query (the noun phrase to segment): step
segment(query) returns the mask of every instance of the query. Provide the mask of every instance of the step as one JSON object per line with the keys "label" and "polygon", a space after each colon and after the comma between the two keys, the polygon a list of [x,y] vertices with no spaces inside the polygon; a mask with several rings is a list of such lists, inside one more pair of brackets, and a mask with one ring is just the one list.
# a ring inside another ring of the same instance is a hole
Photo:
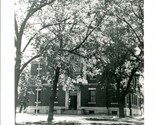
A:
{"label": "step", "polygon": [[79,111],[77,110],[64,110],[63,109],[62,114],[79,114],[80,112],[79,113],[80,109]]}

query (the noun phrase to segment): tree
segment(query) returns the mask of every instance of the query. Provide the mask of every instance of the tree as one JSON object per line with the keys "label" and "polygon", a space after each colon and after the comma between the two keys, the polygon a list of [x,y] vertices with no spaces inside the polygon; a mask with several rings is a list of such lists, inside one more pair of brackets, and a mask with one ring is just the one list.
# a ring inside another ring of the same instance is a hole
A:
{"label": "tree", "polygon": [[[22,9],[25,8],[26,16],[23,15],[23,13],[16,13],[19,11],[16,11],[15,17],[15,32],[16,36],[15,41],[16,49],[15,82],[15,86],[16,98],[17,96],[17,88],[19,80],[20,74],[29,63],[33,60],[39,57],[43,57],[46,62],[48,73],[53,90],[50,101],[50,109],[48,117],[48,121],[53,121],[53,117],[54,97],[55,99],[57,85],[59,81],[59,76],[64,73],[67,78],[75,79],[73,73],[73,69],[74,65],[79,58],[84,58],[84,61],[89,62],[88,58],[94,58],[95,56],[96,61],[95,65],[97,68],[97,73],[99,68],[104,74],[106,71],[107,77],[107,82],[114,86],[117,82],[117,96],[119,100],[121,106],[121,101],[125,96],[128,92],[129,88],[131,88],[131,81],[135,73],[139,70],[139,66],[143,67],[143,20],[143,5],[142,1],[138,2],[135,2],[131,0],[127,1],[122,1],[118,0],[114,1],[96,1],[94,2],[90,0],[82,1],[83,0],[73,1],[57,1],[53,0],[45,1],[35,1],[31,0],[26,2],[20,1],[18,2],[22,5]],[[26,62],[23,61],[24,53],[27,48],[30,44],[32,45],[36,55],[32,57]],[[119,97],[122,93],[120,86],[124,85],[125,81],[127,81],[126,89],[123,94],[123,97]],[[22,52],[21,50],[21,45],[25,39],[28,40]],[[134,50],[138,48],[140,50],[140,54],[136,54]],[[93,68],[92,63],[89,68]],[[135,12],[136,9],[138,13]]]}
{"label": "tree", "polygon": [[[25,67],[33,60],[36,58],[40,57],[40,54],[32,57],[26,62],[22,65],[23,57],[25,50],[27,47],[38,33],[36,33],[32,32],[32,30],[36,27],[32,27],[33,24],[30,24],[30,20],[35,18],[37,13],[43,8],[48,5],[52,4],[55,0],[29,0],[25,1],[19,0],[20,1],[15,1],[15,46],[16,50],[15,65],[15,110],[17,105],[18,89],[18,85],[20,77],[20,75]],[[28,34],[27,36],[29,36],[28,38],[29,39],[22,52],[22,44],[23,44],[25,40],[23,37],[23,36],[25,37],[26,35],[24,34]],[[42,27],[38,30],[36,29],[37,32],[42,30],[43,29],[47,27]],[[31,33],[29,32],[31,31]],[[31,38],[30,36],[31,35]]]}
{"label": "tree", "polygon": [[18,98],[18,102],[20,106],[19,113],[21,113],[24,107],[24,109],[25,109],[27,105],[29,98],[28,100],[28,95],[29,91],[28,93],[28,87],[27,82],[25,76],[25,74],[22,74],[22,77],[19,82],[18,93],[19,93]]}
{"label": "tree", "polygon": [[[15,76],[15,85],[16,103],[17,101],[17,97],[18,93],[17,91],[20,75],[24,69],[30,62],[39,57],[42,56],[47,60],[47,68],[50,74],[51,79],[51,83],[53,86],[53,92],[51,96],[49,116],[48,117],[48,121],[53,121],[53,112],[54,100],[56,93],[56,89],[62,66],[67,71],[66,65],[70,64],[68,62],[69,59],[73,58],[73,54],[84,58],[88,58],[84,55],[84,50],[80,49],[82,45],[86,42],[88,38],[91,34],[100,24],[91,26],[94,22],[93,19],[94,15],[92,16],[88,15],[89,10],[88,6],[85,6],[85,0],[83,3],[81,0],[81,5],[79,5],[79,1],[69,2],[71,1],[57,1],[54,5],[54,1],[35,1],[18,1],[16,6],[18,7],[18,3],[23,6],[21,10],[24,13],[19,13],[19,7],[15,13],[15,39],[16,53]],[[34,47],[36,55],[32,57],[26,62],[23,61],[24,53],[27,48],[30,44]],[[29,39],[22,51],[21,50],[22,44],[25,39]],[[51,72],[54,68],[55,73]],[[26,16],[22,14],[26,13]],[[65,16],[65,12],[67,12]],[[54,17],[55,18],[49,18]]]}
{"label": "tree", "polygon": [[[50,122],[53,120],[53,116],[54,100],[56,94],[56,90],[59,79],[60,74],[66,74],[67,78],[75,79],[74,75],[71,73],[73,73],[72,68],[79,58],[77,57],[88,58],[86,54],[84,49],[81,49],[84,43],[88,41],[89,40],[89,36],[94,32],[96,28],[98,28],[102,20],[96,24],[93,18],[96,14],[92,14],[94,15],[88,17],[87,14],[90,10],[86,10],[87,6],[84,4],[80,4],[79,6],[79,1],[77,2],[63,1],[58,1],[55,3],[51,6],[50,5],[47,12],[46,10],[46,15],[44,16],[40,16],[40,22],[42,22],[43,26],[48,26],[48,28],[38,36],[35,37],[35,42],[33,45],[34,49],[39,53],[43,52],[42,56],[46,61],[47,71],[50,78],[50,82],[52,86],[53,91],[52,91],[49,104],[49,112],[47,121]],[[50,39],[53,39],[53,36],[55,39],[51,41]],[[53,24],[55,25],[51,25],[51,21]],[[46,19],[48,20],[44,20],[44,18]]]}
{"label": "tree", "polygon": [[[101,81],[106,88],[111,87],[116,93],[119,104],[120,117],[124,117],[124,113],[125,97],[128,93],[134,93],[132,82],[134,75],[138,73],[143,74],[143,64],[144,62],[143,55],[144,57],[143,38],[144,34],[143,29],[143,1],[141,0],[137,1],[129,0],[126,1],[122,0],[111,1],[105,0],[107,1],[100,1],[96,7],[97,15],[96,22],[101,19],[103,20],[100,26],[93,33],[90,38],[88,43],[84,43],[84,47],[88,55],[96,60],[96,62],[92,67],[95,69],[100,69],[100,75],[102,71],[103,78]],[[85,47],[88,46],[88,48]]]}
{"label": "tree", "polygon": [[26,68],[22,73],[19,80],[18,91],[18,95],[17,106],[20,106],[19,111],[19,113],[21,113],[23,109],[24,111],[28,105],[29,100],[29,96],[30,94],[34,94],[30,86],[30,85],[35,83],[37,81],[36,77],[32,77],[30,74],[30,72],[28,68]]}
{"label": "tree", "polygon": [[108,82],[114,89],[116,93],[119,105],[119,115],[120,117],[124,117],[125,96],[129,93],[133,93],[132,86],[132,80],[134,77],[136,73],[141,72],[143,73],[143,62],[144,64],[143,57],[144,53],[143,44],[143,1],[136,1],[136,2],[131,0],[127,1],[122,1],[118,0],[116,1],[105,1],[105,5],[104,7],[100,6],[102,8],[107,8],[106,15],[108,19],[104,24],[105,30],[99,30],[101,31],[103,35],[102,37],[106,37],[107,38],[103,40],[104,45],[104,49],[100,50],[101,54],[97,53],[96,58],[100,62],[99,65],[100,67],[102,64],[102,68],[103,74],[106,74],[106,79],[104,79],[104,82]]}

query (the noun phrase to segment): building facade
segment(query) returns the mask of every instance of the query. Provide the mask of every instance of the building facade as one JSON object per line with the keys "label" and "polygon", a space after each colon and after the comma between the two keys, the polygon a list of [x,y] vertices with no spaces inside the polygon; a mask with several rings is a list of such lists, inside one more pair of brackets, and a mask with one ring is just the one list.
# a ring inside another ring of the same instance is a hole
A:
{"label": "building facade", "polygon": [[[97,77],[94,78],[88,79],[88,84],[86,84],[76,85],[74,90],[68,90],[70,89],[63,90],[63,86],[59,85],[57,88],[56,99],[55,97],[54,104],[55,104],[54,109],[55,113],[60,114],[102,114],[117,115],[119,114],[118,103],[115,94],[108,94],[108,90],[107,88],[103,88],[97,84]],[[52,88],[48,86],[41,86],[33,85],[35,86],[31,86],[32,90],[34,93],[29,95],[29,102],[28,106],[26,110],[27,113],[48,113],[49,105],[49,101],[52,90]],[[124,110],[126,117],[130,115],[129,105],[129,101],[131,103],[132,113],[134,115],[141,115],[140,104],[141,106],[141,97],[136,94],[128,94],[125,99],[125,106]]]}
{"label": "building facade", "polygon": [[[110,96],[110,97],[105,94],[107,94],[106,89],[103,89],[95,83],[89,83],[86,85],[82,85],[75,87],[75,90],[66,90],[64,91],[62,86],[58,86],[57,91],[56,97],[54,101],[55,107],[54,106],[55,112],[55,113],[62,114],[100,114],[98,113],[113,115],[118,115],[119,112],[117,100],[115,96]],[[39,87],[33,86],[32,88],[35,94],[31,94],[29,98],[29,103],[27,109],[26,108],[27,113],[36,113],[36,111],[39,113],[48,113],[50,95],[52,91],[51,87]],[[125,116],[129,116],[130,111],[129,110],[129,95],[131,95],[132,113],[134,115],[141,115],[140,106],[141,102],[141,98],[136,95],[132,94],[128,94],[126,97],[125,104]],[[109,103],[107,105],[107,99]]]}

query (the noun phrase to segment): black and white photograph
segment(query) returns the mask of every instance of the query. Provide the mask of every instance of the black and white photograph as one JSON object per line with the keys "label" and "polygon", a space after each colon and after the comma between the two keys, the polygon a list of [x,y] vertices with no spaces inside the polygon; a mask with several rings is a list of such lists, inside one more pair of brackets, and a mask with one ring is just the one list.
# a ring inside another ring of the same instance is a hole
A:
{"label": "black and white photograph", "polygon": [[[4,58],[11,57],[11,62],[9,59],[4,67],[4,60],[1,67],[7,72],[7,76],[2,73],[2,84],[5,84],[5,89],[1,88],[1,100],[2,104],[5,108],[1,107],[7,118],[3,120],[3,112],[1,115],[2,125],[8,122],[11,113],[13,125],[144,125],[145,104],[144,83],[148,85],[144,79],[144,31],[144,0],[13,0],[12,14],[13,18],[7,20],[8,22],[12,20],[13,24],[9,25],[6,21],[4,28],[7,24],[5,30],[10,27],[11,31],[4,31],[9,34],[11,33],[10,40],[2,40],[2,43],[6,41],[8,49],[3,47],[1,57]],[[152,93],[148,100],[155,100],[155,93]],[[1,15],[8,17],[7,12]],[[2,30],[1,38],[5,37]],[[155,58],[153,54],[148,58]],[[153,66],[149,73],[152,74]]]}

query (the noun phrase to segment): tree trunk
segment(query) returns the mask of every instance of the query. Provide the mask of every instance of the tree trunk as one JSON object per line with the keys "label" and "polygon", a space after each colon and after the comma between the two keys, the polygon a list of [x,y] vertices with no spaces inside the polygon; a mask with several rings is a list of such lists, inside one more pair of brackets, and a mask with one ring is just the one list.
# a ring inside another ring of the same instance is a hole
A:
{"label": "tree trunk", "polygon": [[53,118],[54,108],[54,100],[56,95],[57,87],[58,80],[60,71],[60,67],[57,67],[55,72],[55,76],[53,84],[53,88],[52,93],[50,97],[49,111],[48,116],[47,122],[48,120],[48,122],[52,122]]}
{"label": "tree trunk", "polygon": [[15,117],[16,115],[17,102],[18,98],[18,84],[20,76],[19,70],[20,64],[20,62],[16,61],[15,68],[15,84],[14,82],[15,86],[15,89],[14,87],[15,91],[15,104],[14,102],[15,106]]}
{"label": "tree trunk", "polygon": [[[15,70],[15,109],[16,109],[17,105],[18,93],[18,87],[19,77],[18,70]],[[16,111],[16,110],[15,110],[15,111]]]}
{"label": "tree trunk", "polygon": [[19,113],[21,113],[23,108],[23,104],[21,104],[19,111]]}
{"label": "tree trunk", "polygon": [[121,118],[125,117],[124,111],[125,103],[125,96],[121,96],[120,89],[120,83],[121,85],[119,78],[117,81],[117,89],[116,93],[118,101],[119,107],[119,117]]}
{"label": "tree trunk", "polygon": [[17,101],[18,97],[18,84],[20,76],[20,72],[21,60],[21,38],[20,34],[16,34],[17,39],[15,41],[16,52],[15,65],[15,84],[14,82],[15,86],[15,116],[16,114]]}
{"label": "tree trunk", "polygon": [[[110,111],[109,111],[109,92],[108,92],[108,86],[107,85],[105,86],[105,90],[106,92],[105,92],[105,95],[106,95],[106,107],[107,107],[107,114],[110,115]],[[107,83],[106,83],[107,84]]]}
{"label": "tree trunk", "polygon": [[132,112],[131,101],[131,95],[129,93],[129,104],[130,116],[132,116]]}
{"label": "tree trunk", "polygon": [[125,105],[125,101],[121,100],[123,101],[119,101],[119,116],[120,118],[124,118],[125,117],[124,110]]}

